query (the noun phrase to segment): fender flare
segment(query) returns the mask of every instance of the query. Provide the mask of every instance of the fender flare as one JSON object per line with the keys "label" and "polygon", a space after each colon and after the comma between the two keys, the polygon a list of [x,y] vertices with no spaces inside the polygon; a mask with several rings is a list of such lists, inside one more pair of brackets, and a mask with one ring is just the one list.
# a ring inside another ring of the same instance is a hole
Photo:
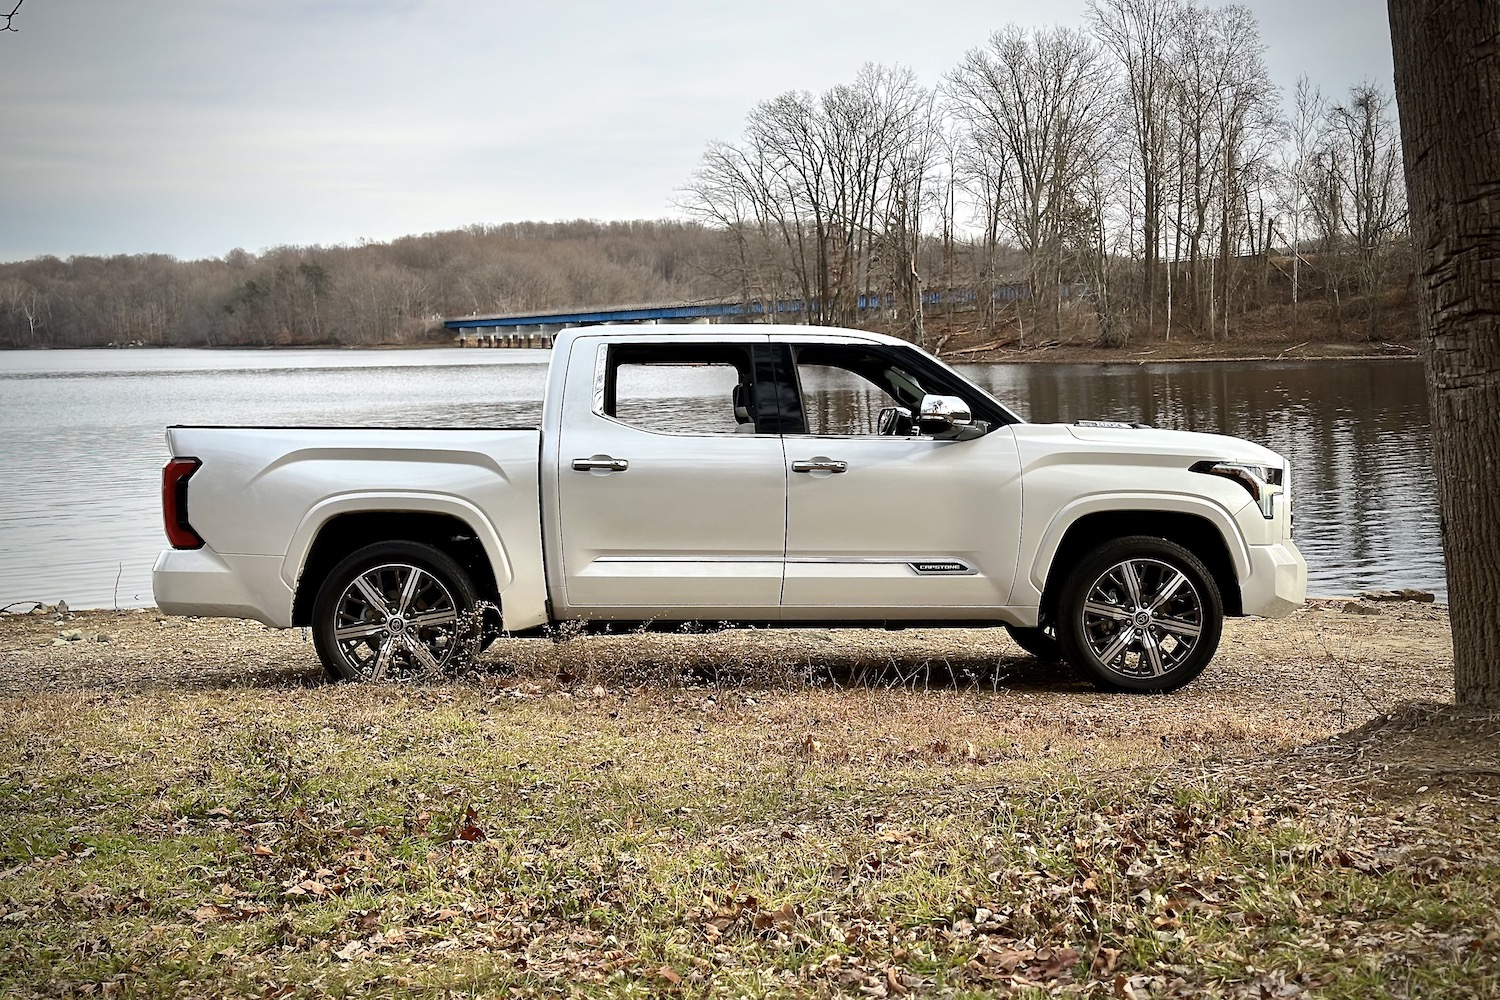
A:
{"label": "fender flare", "polygon": [[479,539],[494,572],[497,591],[503,593],[514,578],[510,561],[497,531],[486,515],[475,505],[461,498],[446,494],[406,491],[370,491],[340,494],[321,500],[306,512],[294,531],[281,567],[281,577],[294,593],[315,539],[328,522],[341,515],[353,513],[429,513],[453,516],[466,523]]}
{"label": "fender flare", "polygon": [[1044,592],[1050,569],[1061,542],[1069,529],[1080,519],[1091,514],[1126,511],[1141,511],[1175,513],[1201,517],[1217,529],[1223,540],[1238,579],[1244,581],[1251,572],[1249,550],[1233,514],[1215,501],[1190,495],[1141,492],[1096,494],[1073,500],[1056,513],[1044,533],[1029,570],[1029,580],[1039,594]]}

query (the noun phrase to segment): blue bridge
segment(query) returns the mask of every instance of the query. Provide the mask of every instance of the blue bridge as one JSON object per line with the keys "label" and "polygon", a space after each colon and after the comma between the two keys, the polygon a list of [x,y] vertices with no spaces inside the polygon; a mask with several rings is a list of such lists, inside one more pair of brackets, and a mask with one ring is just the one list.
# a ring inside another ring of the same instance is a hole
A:
{"label": "blue bridge", "polygon": [[[761,321],[774,311],[774,320],[795,323],[802,321],[805,303],[800,298],[777,301],[771,310],[768,303],[720,299],[689,303],[673,303],[528,311],[506,314],[453,317],[443,320],[443,326],[455,334],[460,346],[549,347],[555,334],[567,328],[614,323],[700,323]],[[923,293],[923,308],[973,308],[978,296],[973,289],[947,289]],[[859,312],[895,308],[893,296],[861,295],[858,300]],[[1023,284],[1008,284],[995,289],[994,299],[1010,301],[1029,297],[1029,287]],[[1063,286],[1063,298],[1072,298],[1083,289]]]}

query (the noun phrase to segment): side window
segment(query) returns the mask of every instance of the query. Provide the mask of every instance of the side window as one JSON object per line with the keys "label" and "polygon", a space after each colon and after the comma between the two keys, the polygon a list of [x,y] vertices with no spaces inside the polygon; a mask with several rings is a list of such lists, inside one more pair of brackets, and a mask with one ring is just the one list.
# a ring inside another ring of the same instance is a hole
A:
{"label": "side window", "polygon": [[[918,407],[925,392],[916,379],[878,352],[865,348],[840,345],[807,345],[796,349],[796,371],[807,434],[820,435],[877,435],[882,433],[881,412],[897,408],[911,413]],[[909,417],[888,412],[884,434],[909,436],[912,425]]]}
{"label": "side window", "polygon": [[755,432],[754,379],[749,350],[737,345],[630,344],[610,346],[607,354],[602,414],[642,430],[673,434],[727,434]]}
{"label": "side window", "polygon": [[822,435],[872,435],[877,433],[877,421],[880,410],[885,407],[899,405],[896,400],[874,383],[848,369],[829,365],[798,363],[797,372],[802,391],[804,416],[809,434]]}

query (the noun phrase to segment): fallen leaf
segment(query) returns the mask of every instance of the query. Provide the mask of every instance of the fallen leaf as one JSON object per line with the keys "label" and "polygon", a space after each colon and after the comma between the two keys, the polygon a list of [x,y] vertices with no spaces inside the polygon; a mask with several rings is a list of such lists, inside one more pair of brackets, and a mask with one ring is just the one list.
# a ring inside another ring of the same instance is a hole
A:
{"label": "fallen leaf", "polygon": [[477,825],[478,813],[471,807],[467,807],[465,812],[463,820],[456,832],[455,839],[460,841],[471,842],[478,842],[486,839],[486,835],[482,828]]}

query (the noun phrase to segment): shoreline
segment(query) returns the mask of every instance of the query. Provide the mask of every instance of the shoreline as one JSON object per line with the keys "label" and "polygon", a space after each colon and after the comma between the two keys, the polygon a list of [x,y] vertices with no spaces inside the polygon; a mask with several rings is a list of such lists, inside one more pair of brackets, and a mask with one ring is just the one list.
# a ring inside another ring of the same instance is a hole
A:
{"label": "shoreline", "polygon": [[991,364],[1075,364],[1120,365],[1211,363],[1222,362],[1268,363],[1311,361],[1421,361],[1421,350],[1409,344],[1386,342],[1307,342],[1283,347],[1279,342],[1259,340],[1195,344],[1148,343],[1116,348],[1101,348],[1093,345],[1064,343],[1031,348],[966,348],[946,351],[938,356],[950,364],[984,363]]}

